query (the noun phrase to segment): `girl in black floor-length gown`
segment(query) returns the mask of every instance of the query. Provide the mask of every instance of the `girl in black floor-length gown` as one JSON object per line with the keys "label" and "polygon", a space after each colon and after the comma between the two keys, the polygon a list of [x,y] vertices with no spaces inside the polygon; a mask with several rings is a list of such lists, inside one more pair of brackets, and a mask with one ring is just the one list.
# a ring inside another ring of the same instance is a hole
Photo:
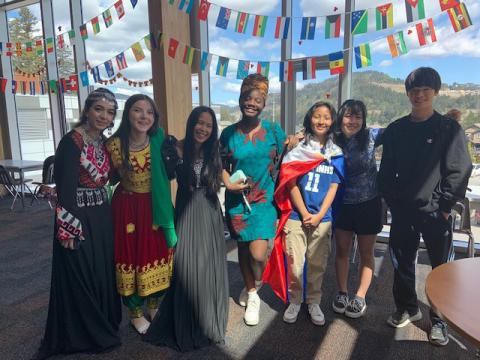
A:
{"label": "girl in black floor-length gown", "polygon": [[144,339],[152,344],[168,346],[183,352],[209,345],[223,343],[228,317],[228,279],[226,257],[226,248],[223,229],[223,216],[217,194],[220,187],[220,177],[221,165],[218,150],[216,116],[209,107],[198,107],[193,110],[188,120],[185,140],[178,142],[171,136],[164,142],[162,153],[170,177],[176,176],[178,184],[176,200],[176,228],[178,239],[174,260],[174,267],[172,283]]}
{"label": "girl in black floor-length gown", "polygon": [[[39,350],[33,358],[42,359],[58,354],[65,354],[79,352],[103,352],[121,344],[118,331],[121,315],[120,299],[116,291],[113,243],[113,231],[111,211],[105,186],[108,181],[110,164],[101,132],[108,126],[112,126],[116,110],[116,102],[113,94],[105,89],[97,89],[90,94],[86,101],[80,126],[70,132],[63,137],[55,154],[54,175],[58,200],[56,211],[53,246],[51,288],[47,322],[44,337]],[[92,133],[98,137],[93,138]]]}

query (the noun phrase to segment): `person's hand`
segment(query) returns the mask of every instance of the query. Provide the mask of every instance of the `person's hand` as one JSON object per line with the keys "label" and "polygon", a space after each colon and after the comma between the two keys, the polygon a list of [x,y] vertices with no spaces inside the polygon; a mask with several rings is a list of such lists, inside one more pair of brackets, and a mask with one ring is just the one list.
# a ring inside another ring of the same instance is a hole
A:
{"label": "person's hand", "polygon": [[228,191],[236,193],[240,193],[245,190],[250,188],[250,184],[248,182],[244,182],[244,180],[239,180],[233,183],[230,183],[228,187],[227,188]]}
{"label": "person's hand", "polygon": [[63,241],[60,242],[63,247],[67,249],[73,250],[75,249],[75,245],[74,240],[75,239],[71,238],[70,239]]}
{"label": "person's hand", "polygon": [[284,144],[287,145],[288,152],[294,148],[298,145],[300,141],[304,139],[304,134],[301,132],[298,133],[294,135],[289,135],[285,141]]}
{"label": "person's hand", "polygon": [[308,228],[316,228],[319,224],[321,221],[323,217],[321,216],[318,215],[320,214],[312,215],[310,213],[310,217],[304,218],[303,221],[303,225]]}

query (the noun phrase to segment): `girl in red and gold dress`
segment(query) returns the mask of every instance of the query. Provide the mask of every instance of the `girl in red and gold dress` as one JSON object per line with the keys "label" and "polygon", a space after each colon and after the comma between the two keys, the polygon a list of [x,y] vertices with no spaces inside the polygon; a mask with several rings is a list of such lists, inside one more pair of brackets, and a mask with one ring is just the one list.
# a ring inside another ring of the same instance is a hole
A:
{"label": "girl in red and gold dress", "polygon": [[129,311],[131,323],[139,333],[146,333],[150,323],[144,316],[142,307],[146,299],[150,319],[154,317],[158,307],[158,293],[169,287],[172,270],[172,253],[169,249],[175,245],[176,239],[169,182],[160,152],[164,137],[163,129],[159,128],[159,114],[152,99],[145,95],[138,94],[130,97],[126,102],[120,126],[107,145],[111,158],[113,172],[112,179],[118,179],[120,183],[113,196],[112,205],[115,239],[115,254],[117,289]]}

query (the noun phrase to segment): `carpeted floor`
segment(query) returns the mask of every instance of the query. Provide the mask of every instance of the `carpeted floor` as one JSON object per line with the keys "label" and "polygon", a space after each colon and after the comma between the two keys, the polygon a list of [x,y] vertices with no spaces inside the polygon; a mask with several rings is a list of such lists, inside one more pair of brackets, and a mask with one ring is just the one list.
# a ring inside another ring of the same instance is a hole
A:
{"label": "carpeted floor", "polygon": [[[310,322],[307,312],[303,308],[296,324],[287,324],[282,321],[284,306],[266,285],[260,292],[262,300],[260,325],[253,327],[246,326],[243,321],[243,309],[236,302],[242,286],[235,244],[229,242],[228,265],[230,284],[230,309],[226,345],[218,347],[211,347],[185,354],[177,353],[167,348],[160,348],[143,343],[133,329],[129,326],[125,311],[121,331],[123,345],[109,353],[98,355],[79,354],[58,358],[73,359],[294,359],[464,359],[475,359],[475,348],[453,332],[448,346],[441,348],[431,346],[426,338],[429,327],[428,309],[424,291],[424,281],[430,269],[425,250],[421,250],[419,256],[417,289],[424,318],[418,322],[397,330],[387,326],[385,320],[394,309],[391,288],[393,273],[386,245],[378,244],[376,248],[376,273],[367,299],[368,309],[365,317],[355,320],[334,314],[330,305],[335,292],[335,276],[332,253],[323,285],[324,293],[322,308],[327,319],[325,327],[317,327]],[[44,202],[21,211],[19,204],[14,212],[9,210],[10,198],[0,199],[0,359],[29,359],[35,352],[44,330],[50,283],[52,232],[53,213]],[[352,277],[352,290],[357,278]],[[476,309],[464,309],[471,312]]]}

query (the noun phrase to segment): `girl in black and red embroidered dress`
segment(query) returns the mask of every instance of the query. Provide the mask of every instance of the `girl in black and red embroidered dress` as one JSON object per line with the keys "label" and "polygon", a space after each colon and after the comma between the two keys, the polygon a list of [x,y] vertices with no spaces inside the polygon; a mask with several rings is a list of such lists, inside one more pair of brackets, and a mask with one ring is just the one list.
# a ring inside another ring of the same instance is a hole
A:
{"label": "girl in black and red embroidered dress", "polygon": [[58,198],[54,235],[50,300],[45,335],[36,358],[46,358],[53,355],[80,352],[101,352],[119,345],[118,326],[121,320],[121,307],[115,284],[115,276],[112,217],[106,187],[109,179],[110,163],[104,143],[103,130],[112,127],[118,106],[114,94],[106,89],[96,89],[87,97],[79,126],[63,137],[55,154],[54,173]]}

